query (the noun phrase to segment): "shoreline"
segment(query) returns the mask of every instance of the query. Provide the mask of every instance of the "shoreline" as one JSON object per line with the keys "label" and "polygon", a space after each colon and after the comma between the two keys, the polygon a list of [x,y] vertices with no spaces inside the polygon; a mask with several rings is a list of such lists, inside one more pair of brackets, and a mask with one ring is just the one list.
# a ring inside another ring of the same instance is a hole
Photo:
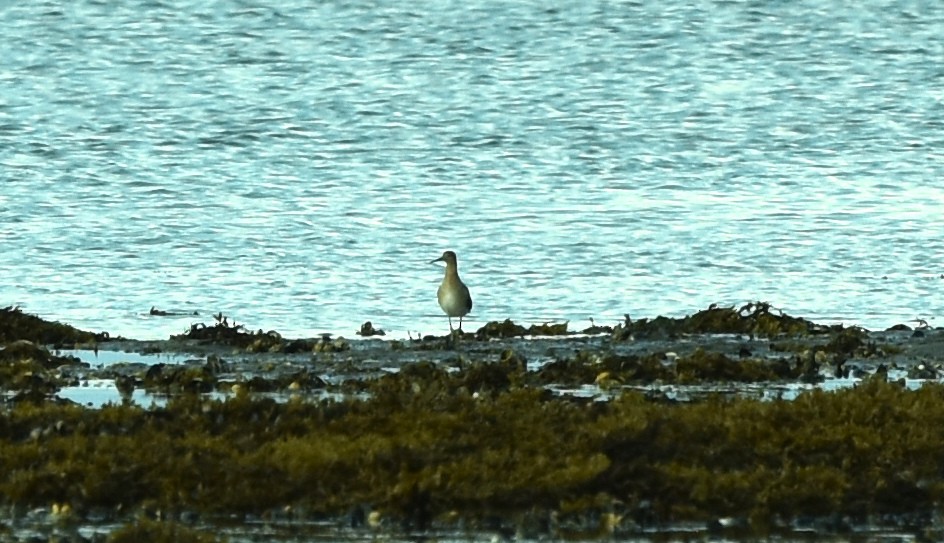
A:
{"label": "shoreline", "polygon": [[[137,526],[144,517],[191,523],[199,532],[227,518],[268,518],[289,524],[321,522],[366,538],[373,534],[508,533],[531,537],[656,537],[693,524],[706,534],[800,534],[811,525],[823,535],[905,527],[915,533],[944,534],[934,514],[944,502],[944,465],[937,455],[944,439],[925,431],[944,416],[944,332],[940,329],[868,331],[793,318],[760,303],[736,308],[712,307],[681,319],[653,318],[569,333],[564,325],[524,328],[510,321],[491,323],[459,337],[427,337],[415,340],[317,338],[293,339],[234,326],[221,315],[213,325],[195,326],[188,334],[160,341],[114,339],[47,322],[7,307],[0,316],[3,453],[1,487],[13,516],[0,521],[11,527],[44,509],[48,516],[66,506],[72,523],[104,517]],[[62,392],[92,382],[111,383],[111,400],[92,408],[62,399]],[[147,451],[167,451],[160,459]]]}

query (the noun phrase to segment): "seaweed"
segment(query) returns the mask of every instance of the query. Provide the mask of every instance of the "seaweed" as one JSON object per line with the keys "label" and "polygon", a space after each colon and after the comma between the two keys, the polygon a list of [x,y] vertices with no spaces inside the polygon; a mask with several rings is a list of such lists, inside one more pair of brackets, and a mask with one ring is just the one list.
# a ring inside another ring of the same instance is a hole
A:
{"label": "seaweed", "polygon": [[527,334],[527,329],[522,326],[515,323],[509,319],[502,322],[493,321],[487,323],[474,333],[474,338],[480,340],[485,340],[493,338],[499,338],[522,337]]}
{"label": "seaweed", "polygon": [[634,321],[626,314],[624,321],[614,328],[612,335],[613,341],[625,341],[635,337],[656,338],[673,338],[685,334],[739,334],[764,337],[789,336],[801,336],[824,333],[837,328],[818,325],[805,319],[790,316],[776,309],[769,302],[753,302],[736,309],[734,306],[722,307],[713,304],[706,309],[684,318],[672,318],[660,316],[650,320],[645,318]]}
{"label": "seaweed", "polygon": [[211,327],[202,322],[192,324],[189,331],[183,334],[172,335],[170,339],[179,341],[192,340],[205,344],[224,345],[239,348],[251,353],[272,352],[291,353],[316,351],[325,343],[299,339],[293,340],[287,340],[274,330],[266,332],[260,329],[254,332],[247,330],[243,324],[237,324],[235,320],[231,322],[228,317],[219,312],[214,318],[216,322]]}
{"label": "seaweed", "polygon": [[377,336],[383,336],[387,333],[382,329],[374,327],[371,321],[367,321],[362,324],[360,328],[357,332],[357,334],[364,337]]}
{"label": "seaweed", "polygon": [[45,320],[37,316],[25,313],[18,307],[10,306],[0,309],[0,343],[21,340],[25,340],[44,345],[51,345],[55,348],[63,348],[81,344],[94,344],[112,339],[107,332],[94,333],[81,330],[69,325]]}
{"label": "seaweed", "polygon": [[651,402],[640,394],[628,391],[605,403],[562,397],[520,384],[522,360],[508,352],[503,361],[487,363],[460,377],[429,363],[413,365],[373,383],[371,398],[363,401],[278,402],[239,395],[224,401],[189,395],[172,398],[165,407],[110,406],[98,411],[52,404],[13,407],[0,415],[0,501],[7,505],[33,507],[51,503],[68,504],[77,515],[100,508],[133,512],[154,509],[194,512],[203,515],[263,514],[288,507],[312,516],[344,515],[361,504],[414,530],[454,521],[456,515],[474,522],[501,513],[509,523],[527,514],[545,518],[549,529],[564,530],[565,519],[582,517],[587,525],[616,530],[637,530],[639,522],[705,521],[734,515],[761,532],[781,520],[837,514],[854,518],[932,511],[944,504],[943,435],[932,429],[944,424],[944,387],[932,383],[915,392],[877,380],[838,393],[806,392],[793,402],[714,398],[685,405]]}
{"label": "seaweed", "polygon": [[[501,533],[518,532],[534,539],[625,535],[676,522],[697,522],[712,530],[738,529],[764,533],[786,526],[811,524],[832,531],[875,519],[929,526],[944,503],[944,433],[944,384],[928,383],[913,391],[889,381],[885,364],[855,388],[831,392],[810,390],[789,401],[706,394],[686,403],[629,389],[634,385],[821,380],[821,367],[831,365],[842,373],[844,360],[889,352],[857,328],[811,326],[762,306],[741,311],[713,308],[685,319],[626,320],[612,332],[674,334],[697,328],[777,337],[779,358],[757,358],[754,343],[724,341],[726,352],[706,346],[666,353],[666,344],[629,345],[606,338],[584,338],[537,353],[516,340],[457,348],[455,353],[431,352],[443,341],[390,344],[388,354],[407,348],[433,359],[404,364],[392,372],[371,368],[330,386],[314,371],[333,359],[331,348],[350,348],[342,338],[316,341],[285,367],[280,356],[266,355],[262,374],[246,375],[216,355],[181,365],[155,364],[135,377],[109,367],[126,398],[137,387],[169,394],[165,404],[144,408],[127,401],[95,410],[49,399],[61,379],[54,374],[63,363],[38,345],[22,341],[0,350],[0,386],[24,395],[0,409],[0,506],[16,511],[50,507],[71,519],[111,517],[132,523],[112,534],[115,540],[210,540],[207,535],[159,518],[237,519],[290,517],[301,520],[347,519],[357,530],[396,527],[416,532],[439,527],[493,527]],[[214,330],[195,340],[250,348],[257,340],[267,353],[293,344],[272,333],[249,333],[220,316]],[[554,393],[551,384],[605,387],[607,401]],[[306,392],[330,387],[351,394],[332,401]],[[934,378],[940,368],[928,362],[911,369],[915,377]],[[292,390],[282,403],[253,393]],[[229,388],[237,392],[222,398],[202,393]],[[524,330],[506,320],[495,332]],[[543,358],[529,368],[528,355]]]}
{"label": "seaweed", "polygon": [[22,401],[41,402],[55,394],[64,383],[64,377],[56,370],[63,366],[77,366],[82,363],[75,357],[54,355],[41,345],[25,340],[15,340],[5,345],[0,351],[0,389],[15,390],[14,402]]}

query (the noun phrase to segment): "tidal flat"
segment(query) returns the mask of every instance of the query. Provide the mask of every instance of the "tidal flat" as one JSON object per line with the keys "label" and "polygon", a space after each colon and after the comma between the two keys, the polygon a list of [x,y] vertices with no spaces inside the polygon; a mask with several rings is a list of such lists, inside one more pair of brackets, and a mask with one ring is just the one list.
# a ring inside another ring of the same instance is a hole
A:
{"label": "tidal flat", "polygon": [[140,341],[84,331],[8,308],[0,310],[0,541],[159,541],[436,540],[440,541],[598,539],[649,541],[775,537],[785,540],[934,540],[944,536],[940,515],[944,496],[944,331],[917,322],[882,331],[813,323],[760,302],[738,307],[713,306],[680,319],[657,317],[571,330],[566,322],[525,328],[510,321],[489,323],[475,332],[387,341],[367,322],[355,338],[286,339],[274,331],[248,330],[219,315],[165,341]]}

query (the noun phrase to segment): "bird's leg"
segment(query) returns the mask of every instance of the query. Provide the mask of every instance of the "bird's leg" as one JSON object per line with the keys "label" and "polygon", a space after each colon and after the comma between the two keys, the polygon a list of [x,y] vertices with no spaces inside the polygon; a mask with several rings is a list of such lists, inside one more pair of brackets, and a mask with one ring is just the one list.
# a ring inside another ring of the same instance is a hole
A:
{"label": "bird's leg", "polygon": [[451,321],[451,316],[448,316],[449,322],[449,324],[451,335],[454,331]]}
{"label": "bird's leg", "polygon": [[462,329],[462,316],[460,316],[459,319],[459,331],[461,335]]}

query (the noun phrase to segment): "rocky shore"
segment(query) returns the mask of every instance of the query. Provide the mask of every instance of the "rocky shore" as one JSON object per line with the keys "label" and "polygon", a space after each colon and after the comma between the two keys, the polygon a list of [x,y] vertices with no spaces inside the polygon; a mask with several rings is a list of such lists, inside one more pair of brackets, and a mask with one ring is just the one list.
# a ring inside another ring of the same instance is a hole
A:
{"label": "rocky shore", "polygon": [[[85,540],[247,540],[264,528],[270,541],[296,537],[348,539],[436,537],[544,539],[665,538],[674,533],[740,536],[895,532],[937,540],[944,532],[938,517],[944,495],[944,387],[944,330],[902,325],[883,331],[816,324],[756,302],[742,307],[711,307],[681,319],[641,319],[573,331],[564,323],[524,328],[510,321],[490,323],[471,334],[385,341],[368,322],[358,338],[287,338],[275,332],[245,330],[222,315],[165,341],[139,341],[83,331],[8,308],[0,310],[0,537],[21,541],[33,534]],[[91,405],[67,398],[91,383],[106,387],[114,400]]]}

